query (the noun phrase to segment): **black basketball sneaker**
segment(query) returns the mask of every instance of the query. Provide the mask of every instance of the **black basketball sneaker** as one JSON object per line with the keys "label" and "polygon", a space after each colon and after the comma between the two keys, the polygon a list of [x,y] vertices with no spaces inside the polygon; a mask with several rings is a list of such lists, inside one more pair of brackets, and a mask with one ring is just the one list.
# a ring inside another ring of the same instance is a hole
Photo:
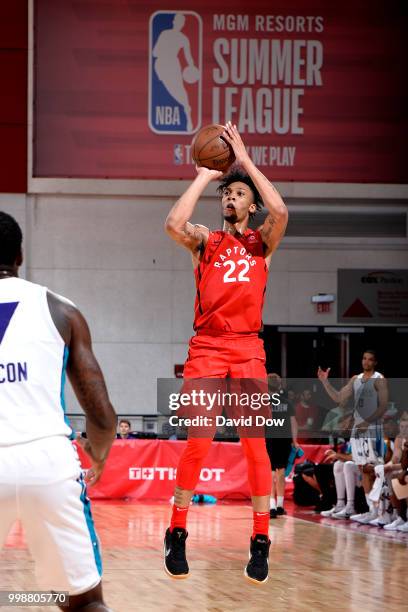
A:
{"label": "black basketball sneaker", "polygon": [[185,546],[188,535],[185,529],[181,528],[174,528],[172,532],[168,528],[166,532],[164,542],[164,565],[166,573],[170,575],[172,578],[179,579],[187,578],[189,574],[189,568],[186,557]]}
{"label": "black basketball sneaker", "polygon": [[250,558],[244,572],[245,576],[250,580],[257,583],[264,583],[268,580],[269,558],[269,549],[271,543],[267,535],[261,535],[257,534],[253,540],[251,537],[250,544]]}

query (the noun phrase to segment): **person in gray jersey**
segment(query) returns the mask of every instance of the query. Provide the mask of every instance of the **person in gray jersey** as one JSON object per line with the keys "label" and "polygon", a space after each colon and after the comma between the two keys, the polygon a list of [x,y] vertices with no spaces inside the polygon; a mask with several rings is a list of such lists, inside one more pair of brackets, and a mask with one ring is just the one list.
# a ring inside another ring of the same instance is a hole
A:
{"label": "person in gray jersey", "polygon": [[377,517],[377,511],[369,496],[375,479],[374,466],[383,462],[384,446],[384,440],[382,424],[382,417],[386,409],[388,401],[388,389],[387,382],[383,375],[376,371],[377,361],[376,352],[370,348],[363,352],[362,363],[362,373],[353,376],[342,389],[336,390],[330,383],[328,379],[330,368],[324,370],[319,367],[317,375],[329,396],[337,403],[344,402],[353,396],[354,402],[353,423],[350,440],[353,461],[358,465],[361,473],[364,490],[369,508],[369,512],[357,515],[345,516],[364,524],[368,523]]}

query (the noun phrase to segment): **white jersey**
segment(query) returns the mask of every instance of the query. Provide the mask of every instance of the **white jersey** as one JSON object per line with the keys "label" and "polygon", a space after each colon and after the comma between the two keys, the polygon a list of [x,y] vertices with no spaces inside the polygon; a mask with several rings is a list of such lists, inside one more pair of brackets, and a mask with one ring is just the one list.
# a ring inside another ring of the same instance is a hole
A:
{"label": "white jersey", "polygon": [[359,431],[358,426],[368,418],[372,417],[378,407],[378,393],[375,387],[375,379],[383,378],[383,375],[375,371],[369,379],[363,379],[364,373],[359,374],[353,381],[354,401],[354,425],[352,430],[350,439],[353,461],[358,465],[375,464],[383,463],[384,451],[383,431],[381,419],[371,423],[364,431]]}
{"label": "white jersey", "polygon": [[376,411],[378,407],[378,393],[375,387],[374,380],[384,376],[376,370],[371,377],[367,379],[364,379],[364,373],[360,373],[353,381],[354,400],[354,422],[357,425],[364,421],[366,417],[371,417]]}
{"label": "white jersey", "polygon": [[48,306],[46,288],[15,277],[0,279],[0,447],[24,443],[52,436],[70,436],[72,432],[65,419],[64,387],[68,350],[53,321]]}

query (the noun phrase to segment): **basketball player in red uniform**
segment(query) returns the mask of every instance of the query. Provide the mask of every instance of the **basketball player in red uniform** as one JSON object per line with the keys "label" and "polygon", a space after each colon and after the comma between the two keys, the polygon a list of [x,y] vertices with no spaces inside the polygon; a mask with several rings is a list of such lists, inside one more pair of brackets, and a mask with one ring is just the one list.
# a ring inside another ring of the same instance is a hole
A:
{"label": "basketball player in red uniform", "polygon": [[[256,167],[250,158],[235,125],[227,122],[224,136],[233,148],[238,166],[225,177],[218,171],[198,166],[196,178],[171,209],[166,221],[166,230],[173,240],[191,251],[197,290],[194,327],[196,334],[190,341],[188,357],[184,369],[184,379],[215,378],[266,379],[265,356],[262,340],[257,336],[262,324],[261,317],[270,260],[285,232],[288,216],[287,208],[276,189]],[[189,435],[188,443],[179,461],[171,522],[165,537],[165,571],[174,578],[187,578],[189,571],[185,551],[187,514],[191,498],[196,486],[204,459],[211,445],[212,437],[194,437]],[[250,543],[250,559],[245,569],[245,576],[258,584],[268,579],[269,529],[269,500],[271,488],[271,469],[264,438],[240,438],[248,466],[248,474],[253,506],[253,531]],[[193,225],[189,223],[201,194],[211,181],[222,178],[219,188],[224,220],[223,230],[211,231],[202,225]],[[250,218],[263,205],[267,208],[268,214],[263,224],[255,232],[247,228]]]}

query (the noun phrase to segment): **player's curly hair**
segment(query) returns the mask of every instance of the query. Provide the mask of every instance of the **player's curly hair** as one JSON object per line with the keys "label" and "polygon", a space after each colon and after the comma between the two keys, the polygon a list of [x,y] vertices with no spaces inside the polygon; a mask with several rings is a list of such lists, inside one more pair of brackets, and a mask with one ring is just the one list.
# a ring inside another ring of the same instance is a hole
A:
{"label": "player's curly hair", "polygon": [[[263,207],[263,201],[261,196],[254,183],[250,177],[243,170],[240,166],[236,165],[231,168],[231,170],[220,180],[220,184],[217,188],[217,192],[221,197],[224,191],[231,183],[236,182],[240,182],[244,183],[251,189],[253,196],[253,200],[256,206],[257,211],[261,211]],[[250,218],[254,217],[256,213],[250,213]]]}
{"label": "player's curly hair", "polygon": [[17,258],[21,254],[23,235],[20,227],[16,220],[10,215],[0,210],[0,263],[6,265],[11,266],[15,263]]}

